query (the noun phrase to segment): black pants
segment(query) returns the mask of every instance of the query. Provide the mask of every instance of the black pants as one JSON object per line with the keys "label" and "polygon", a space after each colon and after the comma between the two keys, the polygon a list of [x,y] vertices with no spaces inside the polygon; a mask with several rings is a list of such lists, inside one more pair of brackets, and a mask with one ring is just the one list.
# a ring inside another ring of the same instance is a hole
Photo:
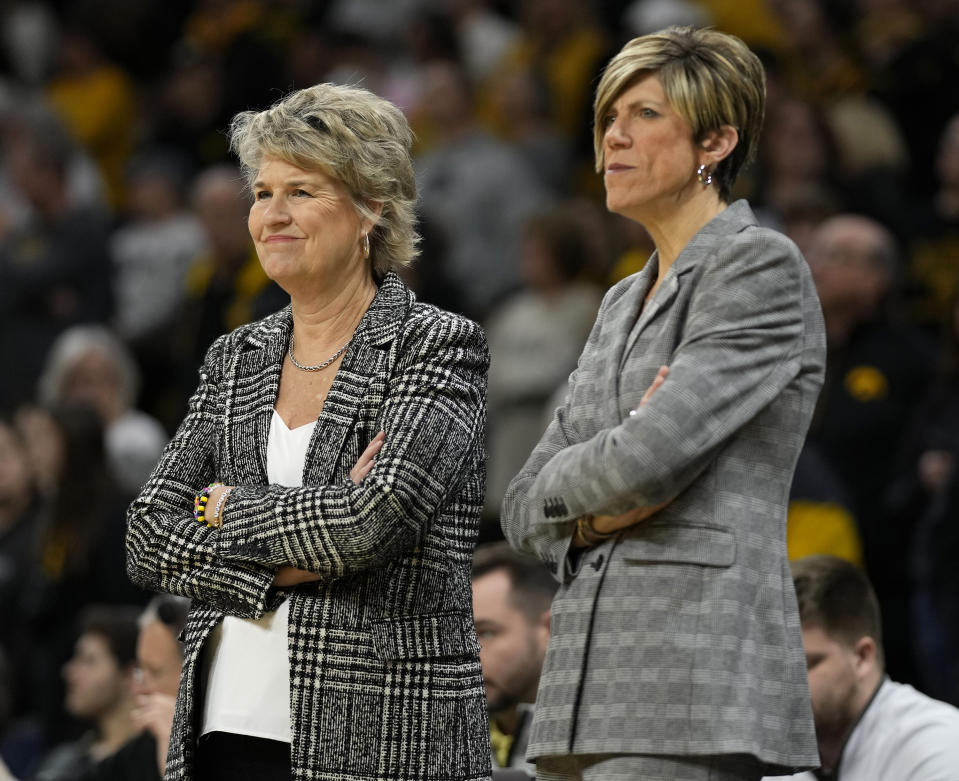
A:
{"label": "black pants", "polygon": [[197,781],[235,781],[246,778],[261,781],[292,781],[290,744],[272,740],[224,732],[212,732],[199,738],[196,753],[196,770],[194,776]]}

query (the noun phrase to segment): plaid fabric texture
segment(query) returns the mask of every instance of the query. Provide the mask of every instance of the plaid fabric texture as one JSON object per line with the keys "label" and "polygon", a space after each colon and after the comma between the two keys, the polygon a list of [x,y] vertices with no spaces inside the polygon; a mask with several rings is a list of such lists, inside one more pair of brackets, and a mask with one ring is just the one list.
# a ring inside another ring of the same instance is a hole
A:
{"label": "plaid fabric texture", "polygon": [[[395,274],[387,275],[344,357],[310,442],[302,488],[267,485],[265,455],[269,427],[292,321],[289,308],[218,339],[210,349],[186,417],[128,514],[128,572],[143,587],[188,596],[195,603],[185,633],[186,653],[166,779],[191,779],[202,643],[224,614],[256,618],[288,596],[293,778],[315,781],[488,779],[490,754],[485,695],[471,608],[470,561],[477,533],[485,471],[485,394],[488,357],[483,331],[470,321],[417,302]],[[221,531],[196,524],[190,514],[194,492],[215,479],[235,486]],[[359,486],[350,482],[349,469],[381,428],[387,437],[373,470]],[[281,591],[270,588],[274,571],[286,564],[322,574],[319,582]]]}
{"label": "plaid fabric texture", "polygon": [[[786,555],[785,524],[789,484],[823,379],[825,352],[824,323],[808,267],[793,243],[778,233],[757,227],[749,205],[739,200],[701,229],[678,257],[650,302],[640,309],[656,274],[657,260],[609,290],[568,388],[568,397],[508,492],[502,509],[504,532],[516,548],[537,554],[562,582],[552,608],[552,634],[537,701],[528,756],[613,753],[663,755],[752,755],[771,768],[809,767],[818,763],[796,601]],[[670,504],[651,518],[573,560],[568,554],[575,519],[586,512],[614,514],[671,500]],[[633,412],[662,364],[670,365],[670,376],[646,406]]]}

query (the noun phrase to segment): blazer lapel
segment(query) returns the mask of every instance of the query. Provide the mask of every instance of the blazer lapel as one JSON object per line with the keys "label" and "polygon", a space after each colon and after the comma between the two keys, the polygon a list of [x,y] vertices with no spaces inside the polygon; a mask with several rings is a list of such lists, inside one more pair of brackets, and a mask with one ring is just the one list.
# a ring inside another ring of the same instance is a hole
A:
{"label": "blazer lapel", "polygon": [[[369,309],[361,321],[340,365],[311,439],[304,471],[304,484],[322,485],[330,483],[342,461],[347,438],[357,419],[359,410],[371,380],[384,371],[389,351],[387,347],[394,339],[412,303],[412,295],[396,274],[391,271],[383,280]],[[347,453],[347,458],[356,459],[360,454]]]}
{"label": "blazer lapel", "polygon": [[[643,308],[631,331],[624,350],[615,366],[622,370],[642,332],[657,315],[667,309],[678,294],[682,276],[707,260],[714,251],[720,236],[734,234],[756,223],[755,218],[745,201],[740,200],[731,204],[696,233],[676,259],[653,297]],[[643,272],[652,265],[653,255]],[[648,289],[648,285],[642,288],[643,293]]]}
{"label": "blazer lapel", "polygon": [[[658,289],[650,300],[643,306],[630,333],[623,352],[617,365],[620,371],[624,366],[642,331],[657,314],[667,308],[675,297],[679,290],[678,277],[674,266],[669,271]],[[639,291],[644,295],[648,286]]]}
{"label": "blazer lapel", "polygon": [[282,365],[292,323],[291,309],[287,307],[258,324],[248,334],[243,348],[238,352],[231,371],[226,397],[227,440],[225,450],[227,454],[243,453],[243,458],[229,457],[236,484],[268,484],[266,457],[266,450],[272,416],[278,392]]}

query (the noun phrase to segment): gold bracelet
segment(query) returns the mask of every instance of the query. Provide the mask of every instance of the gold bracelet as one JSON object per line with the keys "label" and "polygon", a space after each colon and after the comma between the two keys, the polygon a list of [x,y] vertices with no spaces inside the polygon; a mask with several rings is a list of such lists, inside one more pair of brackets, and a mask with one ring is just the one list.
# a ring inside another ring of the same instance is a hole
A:
{"label": "gold bracelet", "polygon": [[211,517],[207,519],[208,525],[214,528],[222,528],[223,523],[222,518],[223,509],[228,496],[232,491],[234,487],[226,487],[221,493],[215,505],[213,513]]}

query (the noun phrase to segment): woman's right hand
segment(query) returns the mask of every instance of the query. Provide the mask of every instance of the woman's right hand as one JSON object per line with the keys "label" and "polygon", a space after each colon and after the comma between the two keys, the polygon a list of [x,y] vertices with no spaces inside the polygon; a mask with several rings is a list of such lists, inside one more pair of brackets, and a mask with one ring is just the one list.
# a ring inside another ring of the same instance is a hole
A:
{"label": "woman's right hand", "polygon": [[[361,455],[355,465],[350,471],[350,478],[355,484],[359,484],[371,470],[375,463],[375,458],[385,441],[385,432],[380,431],[373,439]],[[278,569],[274,576],[273,587],[290,587],[319,580],[320,575],[308,571],[289,566],[285,566]]]}

